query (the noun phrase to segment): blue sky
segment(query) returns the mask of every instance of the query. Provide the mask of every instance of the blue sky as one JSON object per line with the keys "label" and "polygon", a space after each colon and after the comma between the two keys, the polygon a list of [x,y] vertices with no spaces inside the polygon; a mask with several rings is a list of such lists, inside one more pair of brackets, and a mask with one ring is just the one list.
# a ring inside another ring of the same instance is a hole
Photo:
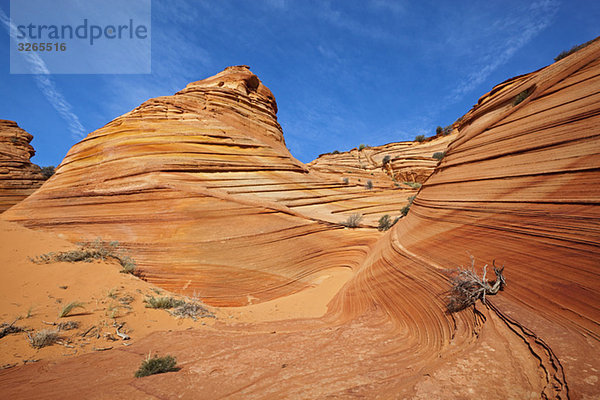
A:
{"label": "blue sky", "polygon": [[247,64],[274,93],[279,107],[278,117],[289,149],[301,161],[308,162],[325,152],[350,149],[362,143],[373,145],[412,139],[419,134],[432,135],[436,126],[450,124],[469,110],[481,95],[508,78],[535,70],[551,63],[559,52],[600,35],[600,1],[543,0],[531,2],[512,1],[418,1],[366,0],[362,1],[262,0],[250,1],[152,0],[152,73],[136,75],[16,75],[9,72],[9,36],[5,21],[10,9],[8,0],[0,1],[0,118],[14,120],[35,136],[33,144],[38,154],[32,160],[39,165],[58,165],[71,146],[86,135],[150,98],[174,93],[190,82],[212,76],[229,65]]}

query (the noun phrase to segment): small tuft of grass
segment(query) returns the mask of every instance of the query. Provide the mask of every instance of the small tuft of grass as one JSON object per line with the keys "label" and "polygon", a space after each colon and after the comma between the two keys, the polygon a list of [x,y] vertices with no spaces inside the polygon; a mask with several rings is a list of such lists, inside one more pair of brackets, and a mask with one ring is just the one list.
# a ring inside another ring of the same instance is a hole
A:
{"label": "small tuft of grass", "polygon": [[363,217],[362,214],[356,213],[354,213],[349,216],[348,217],[346,221],[341,222],[341,225],[346,226],[344,227],[354,228],[358,227]]}
{"label": "small tuft of grass", "polygon": [[84,308],[84,304],[82,302],[74,301],[73,301],[64,306],[60,313],[59,314],[59,318],[67,317],[75,308]]}
{"label": "small tuft of grass", "polygon": [[176,366],[176,359],[172,356],[168,355],[160,358],[156,356],[152,358],[148,357],[147,359],[143,361],[139,369],[135,372],[135,377],[139,378],[151,375],[156,374],[174,371],[181,369]]}
{"label": "small tuft of grass", "polygon": [[148,296],[144,301],[146,304],[145,308],[164,309],[169,309],[181,306],[185,304],[185,301],[177,299],[173,297],[163,296],[165,297],[160,297]]}
{"label": "small tuft of grass", "polygon": [[44,329],[36,332],[32,334],[28,333],[27,338],[33,348],[39,349],[53,344],[59,339],[58,330],[48,330]]}

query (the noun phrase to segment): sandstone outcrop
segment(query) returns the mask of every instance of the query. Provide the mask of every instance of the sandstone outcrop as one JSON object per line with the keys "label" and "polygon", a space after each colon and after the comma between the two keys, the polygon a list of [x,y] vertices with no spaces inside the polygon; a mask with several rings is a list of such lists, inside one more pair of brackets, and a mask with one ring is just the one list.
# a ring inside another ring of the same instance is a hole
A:
{"label": "sandstone outcrop", "polygon": [[16,122],[7,120],[0,120],[0,213],[11,207],[27,197],[43,184],[45,179],[40,169],[37,165],[31,163],[30,158],[36,153],[30,144],[33,136],[18,126]]}
{"label": "sandstone outcrop", "polygon": [[[279,320],[252,324],[219,321],[211,331],[158,332],[124,349],[74,358],[50,366],[45,363],[0,372],[0,393],[6,397],[35,395],[43,389],[53,397],[94,396],[140,398],[178,396],[182,398],[318,398],[333,397],[534,399],[595,398],[600,367],[600,270],[600,156],[600,41],[544,69],[503,82],[481,98],[478,104],[457,123],[448,145],[445,156],[420,190],[408,214],[384,235],[372,229],[342,229],[331,217],[356,210],[384,210],[383,200],[405,196],[405,190],[377,188],[391,178],[381,167],[385,154],[366,150],[362,179],[376,175],[372,192],[340,184],[336,162],[356,168],[359,153],[324,156],[307,167],[292,158],[285,148],[270,94],[245,67],[230,68],[215,77],[192,84],[174,96],[152,100],[93,133],[71,150],[52,181],[2,216],[6,219],[73,238],[101,236],[122,241],[139,257],[147,278],[170,290],[195,293],[212,304],[229,306],[270,300],[275,310],[284,300],[342,269],[352,271],[320,318]],[[488,299],[490,304],[451,315],[444,311],[449,275],[458,265],[469,265],[471,255],[480,271],[483,264],[505,265],[506,291]],[[183,370],[151,379],[135,380],[131,375],[145,354],[156,350],[177,356]],[[416,144],[396,144],[401,152],[423,158]],[[251,314],[250,305],[239,312]]]}

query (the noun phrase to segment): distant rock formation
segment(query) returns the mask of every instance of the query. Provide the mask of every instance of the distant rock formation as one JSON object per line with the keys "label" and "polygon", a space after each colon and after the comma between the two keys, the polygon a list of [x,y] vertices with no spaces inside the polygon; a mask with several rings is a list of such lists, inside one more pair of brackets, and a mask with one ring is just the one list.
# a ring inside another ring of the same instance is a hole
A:
{"label": "distant rock formation", "polygon": [[7,120],[0,120],[0,213],[21,201],[27,197],[43,184],[45,179],[39,166],[31,163],[30,159],[36,152],[30,144],[33,136],[18,126],[16,122]]}

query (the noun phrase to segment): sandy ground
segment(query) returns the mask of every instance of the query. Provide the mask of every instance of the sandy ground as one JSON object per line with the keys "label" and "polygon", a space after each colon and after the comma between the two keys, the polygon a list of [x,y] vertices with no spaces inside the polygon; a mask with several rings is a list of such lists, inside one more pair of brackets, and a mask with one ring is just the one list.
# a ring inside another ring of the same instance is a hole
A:
{"label": "sandy ground", "polygon": [[[175,318],[166,311],[146,308],[144,300],[147,296],[171,296],[171,294],[134,276],[120,273],[120,267],[116,262],[66,263],[36,264],[29,259],[44,253],[63,251],[78,248],[74,244],[48,233],[29,230],[13,223],[0,221],[0,323],[13,323],[26,331],[7,335],[0,339],[0,367],[5,368],[41,360],[58,360],[70,356],[127,346],[153,332],[198,329],[210,329],[216,323],[234,324],[238,322],[251,323],[289,319],[319,317],[326,313],[328,302],[352,275],[352,270],[345,268],[326,270],[313,280],[311,287],[294,295],[254,305],[250,296],[248,306],[220,309],[208,307],[217,318],[203,318],[198,320]],[[43,329],[56,330],[55,323],[74,321],[80,323],[77,329],[59,331],[61,342],[39,349],[32,348],[26,335]],[[58,314],[66,304],[75,301],[83,303],[85,307],[76,309],[67,317],[59,318]],[[130,336],[130,340],[122,340],[116,333],[116,326],[122,325],[120,331]]]}

